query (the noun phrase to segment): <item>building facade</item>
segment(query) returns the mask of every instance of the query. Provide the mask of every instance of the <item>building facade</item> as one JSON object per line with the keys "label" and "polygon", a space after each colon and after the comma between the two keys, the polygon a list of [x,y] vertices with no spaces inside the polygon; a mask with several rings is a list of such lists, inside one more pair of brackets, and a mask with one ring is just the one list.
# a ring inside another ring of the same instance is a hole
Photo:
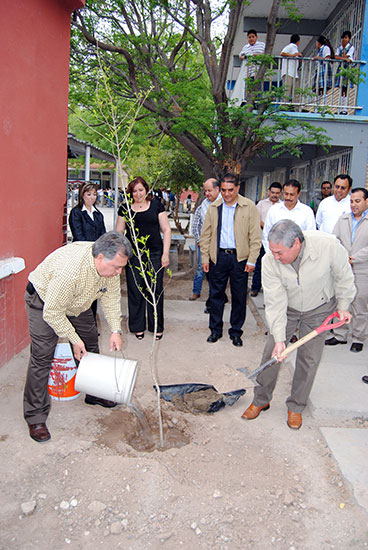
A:
{"label": "building facade", "polygon": [[71,11],[83,6],[85,0],[29,0],[22,2],[11,0],[1,0],[0,5],[1,46],[0,51],[2,74],[0,85],[0,129],[2,149],[2,204],[0,242],[0,366],[28,345],[29,339],[24,299],[28,275],[49,253],[63,243],[63,221],[66,199],[68,100],[70,23]]}
{"label": "building facade", "polygon": [[[298,179],[302,185],[302,201],[309,202],[323,180],[331,181],[339,173],[349,173],[353,178],[354,186],[367,186],[368,138],[368,77],[361,76],[347,86],[347,114],[342,114],[343,79],[340,75],[342,62],[329,60],[319,64],[312,58],[317,55],[316,39],[321,35],[327,36],[336,52],[343,31],[349,30],[352,36],[351,41],[355,49],[353,69],[365,74],[368,57],[368,0],[344,0],[337,2],[322,0],[306,4],[297,0],[297,5],[302,15],[300,22],[290,21],[282,11],[272,54],[275,60],[273,75],[264,86],[282,87],[282,62],[281,51],[289,43],[291,34],[300,34],[299,50],[304,57],[298,59],[298,87],[307,92],[294,94],[290,99],[281,98],[278,103],[290,118],[298,117],[316,126],[324,128],[330,140],[328,153],[312,143],[303,145],[301,158],[284,155],[276,159],[269,158],[272,154],[256,159],[243,176],[246,181],[246,195],[254,200],[262,199],[268,186],[273,180],[283,182],[291,178]],[[238,55],[247,40],[247,30],[256,29],[259,40],[265,42],[265,33],[269,6],[262,2],[245,7],[233,48],[233,60],[228,75],[228,95],[238,106],[244,101],[242,85],[239,95],[239,80],[242,70],[242,64]],[[313,81],[320,82],[319,77],[322,70],[331,71],[331,82],[322,79],[323,87],[316,85],[313,92]]]}

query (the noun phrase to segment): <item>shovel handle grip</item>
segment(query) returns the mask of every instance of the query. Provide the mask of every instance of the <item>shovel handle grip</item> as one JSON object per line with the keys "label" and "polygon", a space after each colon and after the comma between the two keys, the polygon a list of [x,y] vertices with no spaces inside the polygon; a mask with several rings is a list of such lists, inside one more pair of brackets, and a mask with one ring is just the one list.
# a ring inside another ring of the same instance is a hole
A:
{"label": "shovel handle grip", "polygon": [[333,323],[329,323],[335,318],[339,318],[339,315],[337,311],[336,311],[330,315],[325,319],[321,325],[321,326],[316,328],[317,334],[321,334],[322,332],[341,327],[343,325],[348,321],[347,317],[345,317],[341,320],[339,320]]}
{"label": "shovel handle grip", "polygon": [[330,329],[337,328],[345,324],[347,320],[346,316],[345,318],[334,323],[328,323],[333,319],[340,316],[337,311],[327,317],[320,326],[315,329],[294,343],[285,348],[281,354],[283,358],[287,357],[290,353],[297,349],[304,344],[318,335],[325,331],[329,331]]}

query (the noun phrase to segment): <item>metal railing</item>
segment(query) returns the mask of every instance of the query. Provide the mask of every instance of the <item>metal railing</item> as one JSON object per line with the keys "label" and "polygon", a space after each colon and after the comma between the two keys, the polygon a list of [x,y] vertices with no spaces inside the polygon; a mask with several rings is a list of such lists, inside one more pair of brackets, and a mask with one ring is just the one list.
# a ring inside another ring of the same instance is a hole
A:
{"label": "metal railing", "polygon": [[[335,114],[358,114],[363,107],[357,104],[358,87],[364,80],[364,73],[361,69],[367,62],[359,60],[349,63],[339,60],[330,59],[318,60],[307,57],[299,57],[295,58],[275,56],[272,65],[268,67],[261,87],[263,91],[272,91],[272,103],[288,108],[284,110],[308,112],[317,112],[323,109]],[[246,103],[246,82],[248,66],[251,66],[251,62],[243,61],[240,70],[237,81],[229,82],[228,97],[238,104]]]}

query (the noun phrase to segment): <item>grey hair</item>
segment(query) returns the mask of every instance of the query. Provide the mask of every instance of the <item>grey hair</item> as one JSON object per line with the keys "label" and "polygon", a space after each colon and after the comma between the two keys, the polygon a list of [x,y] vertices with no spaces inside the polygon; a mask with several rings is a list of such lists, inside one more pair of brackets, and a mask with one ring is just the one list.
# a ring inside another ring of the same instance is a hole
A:
{"label": "grey hair", "polygon": [[120,233],[116,231],[109,231],[97,239],[93,245],[92,250],[92,254],[95,259],[100,253],[104,256],[106,260],[111,260],[118,254],[121,256],[127,256],[128,258],[132,256],[132,247],[129,241],[125,236]]}
{"label": "grey hair", "polygon": [[268,235],[268,241],[277,244],[281,244],[287,248],[291,248],[294,243],[297,237],[301,243],[305,240],[301,229],[296,223],[291,220],[287,219],[282,219],[273,225]]}

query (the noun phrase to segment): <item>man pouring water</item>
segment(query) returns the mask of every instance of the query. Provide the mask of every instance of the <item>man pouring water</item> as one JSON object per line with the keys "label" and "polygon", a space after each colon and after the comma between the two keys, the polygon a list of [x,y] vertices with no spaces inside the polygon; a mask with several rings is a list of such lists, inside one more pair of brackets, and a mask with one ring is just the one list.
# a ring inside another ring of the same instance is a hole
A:
{"label": "man pouring water", "polygon": [[[74,356],[78,361],[89,352],[99,352],[97,327],[95,323],[91,305],[96,299],[100,300],[110,331],[110,350],[122,351],[120,291],[120,275],[132,252],[130,242],[120,233],[112,231],[103,235],[95,242],[75,242],[55,250],[40,263],[30,274],[25,296],[31,341],[30,357],[24,394],[24,417],[29,427],[30,437],[38,442],[48,441],[51,436],[46,425],[46,421],[50,410],[50,401],[47,385],[56,346],[59,337],[67,338],[72,345]],[[117,403],[86,394],[85,403],[93,405],[97,404],[105,407],[113,407]]]}

